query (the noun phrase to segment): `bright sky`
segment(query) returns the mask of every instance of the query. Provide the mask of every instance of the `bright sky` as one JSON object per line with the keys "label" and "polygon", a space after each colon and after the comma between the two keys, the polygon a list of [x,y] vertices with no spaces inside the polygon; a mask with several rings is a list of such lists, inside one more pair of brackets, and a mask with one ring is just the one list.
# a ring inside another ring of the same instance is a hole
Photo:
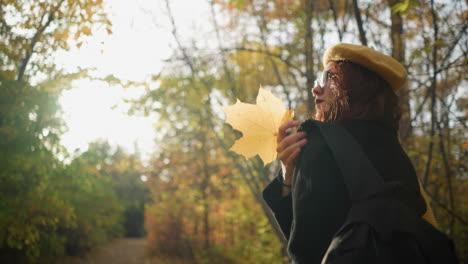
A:
{"label": "bright sky", "polygon": [[[149,75],[158,73],[162,67],[162,60],[169,57],[174,43],[170,30],[163,0],[107,0],[106,5],[110,18],[113,23],[113,35],[107,35],[104,28],[95,30],[90,38],[78,49],[74,48],[67,52],[61,52],[57,54],[57,62],[66,69],[72,71],[80,67],[84,68],[91,67],[96,68],[96,73],[103,76],[111,74],[125,80],[140,81]],[[127,106],[122,103],[122,98],[135,98],[142,94],[143,90],[114,87],[99,81],[80,80],[74,82],[72,89],[64,92],[60,100],[64,113],[64,117],[69,131],[62,136],[62,144],[71,152],[78,148],[82,151],[86,151],[88,143],[99,138],[108,139],[111,144],[117,144],[122,146],[128,151],[133,152],[135,141],[145,157],[155,149],[153,140],[157,132],[153,129],[153,125],[156,121],[157,116],[143,117],[126,115]],[[203,21],[198,18],[207,17],[208,11],[207,1],[201,0],[170,0],[171,7],[178,24],[181,28],[181,35],[188,34]]]}

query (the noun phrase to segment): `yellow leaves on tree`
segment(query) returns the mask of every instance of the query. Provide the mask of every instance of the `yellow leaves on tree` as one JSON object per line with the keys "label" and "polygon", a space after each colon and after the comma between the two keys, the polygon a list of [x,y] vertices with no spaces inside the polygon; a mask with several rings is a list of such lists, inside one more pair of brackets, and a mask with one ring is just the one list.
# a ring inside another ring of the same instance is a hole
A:
{"label": "yellow leaves on tree", "polygon": [[276,97],[270,92],[260,87],[256,101],[256,105],[252,104],[244,103],[239,100],[233,105],[222,107],[227,116],[226,123],[230,124],[233,128],[242,132],[243,136],[234,143],[231,150],[248,158],[250,158],[258,154],[263,161],[265,165],[272,162],[276,159],[276,151],[277,145],[276,140],[277,132],[280,126],[288,120],[293,118],[294,114],[294,110],[286,110],[280,99]]}
{"label": "yellow leaves on tree", "polygon": [[54,38],[57,40],[62,40],[60,39],[67,40],[69,38],[69,34],[66,30],[65,32],[58,32],[54,34]]}
{"label": "yellow leaves on tree", "polygon": [[84,26],[81,28],[81,32],[85,34],[86,35],[90,36],[92,34],[91,30],[88,26]]}

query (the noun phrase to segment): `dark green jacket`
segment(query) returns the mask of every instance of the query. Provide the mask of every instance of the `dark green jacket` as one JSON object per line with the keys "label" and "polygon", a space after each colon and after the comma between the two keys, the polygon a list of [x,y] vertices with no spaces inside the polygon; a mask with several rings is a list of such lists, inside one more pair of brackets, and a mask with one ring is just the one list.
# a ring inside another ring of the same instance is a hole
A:
{"label": "dark green jacket", "polygon": [[[308,141],[297,158],[295,168],[291,194],[285,197],[281,197],[281,173],[267,186],[263,192],[264,199],[273,212],[288,242],[288,252],[294,263],[320,263],[334,235],[344,222],[351,205],[351,201],[340,171],[328,146],[318,127],[309,120],[303,123],[300,129],[306,132]],[[385,182],[398,181],[405,186],[407,191],[398,194],[397,197],[420,215],[423,215],[426,209],[425,203],[420,193],[415,171],[408,157],[401,147],[396,132],[391,128],[374,121],[353,120],[340,122],[361,146],[364,151]]]}

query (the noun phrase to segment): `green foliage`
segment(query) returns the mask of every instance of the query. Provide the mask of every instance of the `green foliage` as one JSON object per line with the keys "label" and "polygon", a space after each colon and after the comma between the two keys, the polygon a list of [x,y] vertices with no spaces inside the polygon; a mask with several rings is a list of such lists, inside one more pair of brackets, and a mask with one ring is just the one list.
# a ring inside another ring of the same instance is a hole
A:
{"label": "green foliage", "polygon": [[[0,98],[2,98],[0,137],[0,209],[0,246],[2,258],[18,260],[22,262],[35,262],[40,259],[46,259],[51,256],[64,254],[66,249],[84,249],[120,235],[122,231],[121,217],[122,211],[111,183],[113,179],[109,176],[101,176],[90,168],[95,165],[89,160],[79,157],[67,167],[55,157],[53,150],[59,150],[57,138],[60,131],[61,122],[57,114],[57,94],[50,85],[47,92],[40,88],[1,78],[0,83]],[[14,93],[19,90],[23,91],[19,94]]]}
{"label": "green foliage", "polygon": [[55,234],[60,225],[67,226],[71,225],[74,217],[67,204],[61,198],[54,186],[58,170],[61,166],[52,151],[58,149],[46,146],[56,146],[58,133],[61,123],[56,114],[57,108],[57,95],[54,91],[44,92],[40,84],[35,87],[19,82],[6,79],[0,76],[0,97],[2,101],[0,115],[0,168],[0,227],[0,249],[7,249],[14,255],[20,252],[30,260],[37,259],[45,249],[52,254],[59,254],[63,249],[63,243],[56,243],[64,239]]}
{"label": "green foliage", "polygon": [[404,0],[401,2],[397,3],[391,7],[392,13],[394,14],[398,13],[401,15],[402,15],[406,14],[411,6],[417,6],[420,4],[416,1],[408,0]]}
{"label": "green foliage", "polygon": [[87,158],[90,156],[95,156],[94,150],[91,149],[74,159],[61,176],[62,182],[61,181],[62,198],[70,203],[76,217],[72,228],[65,228],[61,231],[67,238],[66,245],[66,253],[71,254],[75,254],[91,248],[113,238],[121,236],[123,229],[121,223],[122,211],[123,209],[118,200],[113,186],[113,182],[110,176],[102,173],[96,169],[96,162]]}
{"label": "green foliage", "polygon": [[[126,153],[118,146],[114,151],[107,142],[95,142],[89,145],[89,150],[73,160],[70,166],[73,175],[90,175],[86,178],[82,178],[78,186],[86,187],[82,192],[90,192],[89,197],[89,203],[97,208],[106,208],[106,205],[114,205],[114,208],[107,208],[111,211],[103,211],[100,215],[112,214],[112,211],[119,211],[114,215],[119,215],[118,222],[122,229],[123,234],[127,236],[140,237],[144,235],[144,204],[147,198],[147,191],[140,177],[143,173],[143,167],[140,160],[137,155],[130,155]],[[102,207],[95,203],[102,199]],[[89,207],[86,205],[81,205],[77,208],[84,208]]]}
{"label": "green foliage", "polygon": [[[130,217],[138,216],[142,219],[144,187],[140,179],[141,165],[134,156],[118,151],[112,154],[108,143],[92,143],[87,151],[72,159],[58,143],[64,127],[57,99],[63,90],[69,88],[71,81],[84,75],[87,71],[65,74],[58,69],[49,55],[58,50],[68,49],[70,44],[80,46],[84,38],[92,35],[93,27],[104,24],[110,34],[110,22],[102,11],[102,1],[85,1],[71,0],[51,1],[1,1],[0,22],[0,219],[0,263],[51,263],[56,256],[77,253],[124,234],[124,224],[133,221],[124,215],[128,210]],[[141,236],[143,224],[141,220],[132,232]],[[72,160],[69,165],[57,157],[68,158]]]}

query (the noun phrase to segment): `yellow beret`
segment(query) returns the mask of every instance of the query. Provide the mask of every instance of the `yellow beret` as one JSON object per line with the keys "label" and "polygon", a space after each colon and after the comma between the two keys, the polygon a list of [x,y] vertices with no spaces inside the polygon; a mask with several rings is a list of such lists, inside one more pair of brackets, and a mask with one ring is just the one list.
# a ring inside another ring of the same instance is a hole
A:
{"label": "yellow beret", "polygon": [[366,68],[376,73],[390,84],[394,92],[400,89],[406,81],[407,77],[407,73],[404,67],[396,60],[389,56],[383,54],[370,47],[350,44],[344,43],[340,43],[329,48],[325,53],[323,57],[323,63],[324,67],[331,61],[338,61],[345,60],[350,61]]}

